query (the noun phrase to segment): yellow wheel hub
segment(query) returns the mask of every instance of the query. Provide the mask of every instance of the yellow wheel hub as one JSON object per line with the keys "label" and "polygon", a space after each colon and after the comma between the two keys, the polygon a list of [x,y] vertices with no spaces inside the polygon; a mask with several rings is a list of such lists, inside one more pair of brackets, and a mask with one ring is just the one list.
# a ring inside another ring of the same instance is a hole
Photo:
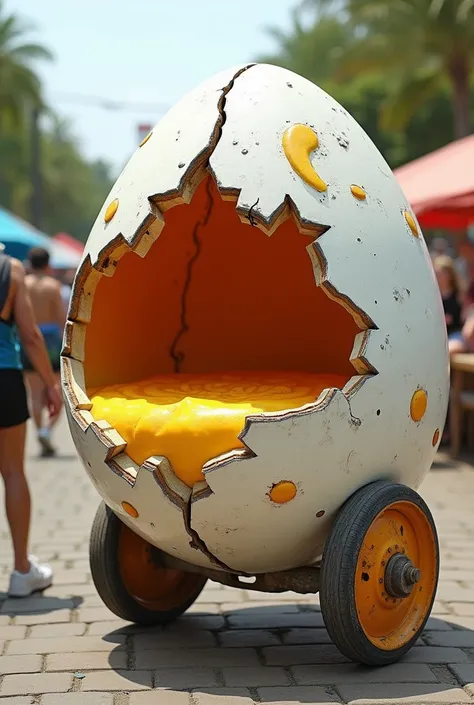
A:
{"label": "yellow wheel hub", "polygon": [[398,649],[406,644],[420,628],[430,609],[437,581],[437,542],[431,525],[421,508],[409,501],[399,501],[388,506],[376,516],[365,536],[359,555],[355,577],[355,602],[360,626],[371,643],[381,649],[389,651]]}
{"label": "yellow wheel hub", "polygon": [[118,557],[121,576],[126,589],[130,595],[143,606],[150,610],[167,611],[179,608],[194,592],[201,578],[199,574],[172,569],[161,568],[154,559],[152,553],[153,547],[123,524],[120,531]]}

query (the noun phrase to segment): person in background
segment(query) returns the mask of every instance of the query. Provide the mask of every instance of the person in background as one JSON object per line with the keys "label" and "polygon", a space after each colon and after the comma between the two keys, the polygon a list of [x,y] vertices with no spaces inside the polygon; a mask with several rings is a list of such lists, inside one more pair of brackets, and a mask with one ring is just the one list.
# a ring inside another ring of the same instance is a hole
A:
{"label": "person in background", "polygon": [[69,308],[69,304],[72,290],[72,286],[75,274],[74,270],[70,269],[65,272],[63,276],[61,286],[61,293],[65,310],[67,315]]}
{"label": "person in background", "polygon": [[430,249],[430,253],[433,260],[441,256],[449,256],[449,250],[450,250],[448,241],[442,237],[435,237],[432,241]]}
{"label": "person in background", "polygon": [[[38,247],[32,249],[29,253],[30,272],[25,278],[25,284],[31,301],[36,322],[43,336],[51,365],[58,379],[60,354],[62,345],[62,338],[66,317],[61,291],[60,283],[52,277],[49,262],[49,253],[45,249]],[[43,457],[54,455],[55,449],[51,439],[51,431],[59,416],[50,417],[44,422],[45,396],[45,384],[40,374],[35,369],[28,355],[28,351],[22,349],[22,361],[30,394],[31,411],[37,431],[38,439]]]}
{"label": "person in background", "polygon": [[449,256],[443,255],[436,257],[433,264],[439,287],[442,299],[448,336],[448,344],[450,352],[457,351],[456,349],[462,339],[462,294],[458,274],[453,260]]}
{"label": "person in background", "polygon": [[472,282],[465,296],[462,314],[462,318],[463,324],[460,332],[452,336],[449,345],[450,354],[461,353],[469,353],[474,352],[474,282]]}
{"label": "person in background", "polygon": [[9,595],[16,597],[28,596],[34,591],[44,589],[52,584],[52,571],[50,566],[39,563],[36,558],[28,555],[28,543],[30,520],[30,494],[24,471],[24,458],[26,431],[26,422],[29,416],[26,393],[21,366],[20,348],[16,335],[18,330],[21,343],[42,382],[48,411],[52,418],[57,417],[62,405],[61,393],[50,363],[44,340],[35,322],[34,314],[26,285],[24,268],[20,262],[7,256],[0,251],[0,470],[5,488],[5,505],[14,551],[14,569],[10,575]]}

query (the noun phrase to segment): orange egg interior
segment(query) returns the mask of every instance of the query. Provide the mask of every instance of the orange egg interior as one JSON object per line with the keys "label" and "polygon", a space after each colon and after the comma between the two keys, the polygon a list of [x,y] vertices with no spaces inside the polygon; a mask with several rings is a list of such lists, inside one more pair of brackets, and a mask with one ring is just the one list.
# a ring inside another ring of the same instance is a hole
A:
{"label": "orange egg interior", "polygon": [[138,464],[153,454],[167,456],[176,474],[189,486],[202,478],[202,464],[222,453],[242,447],[239,437],[248,415],[296,408],[314,401],[325,387],[341,387],[356,373],[349,359],[358,328],[349,312],[317,286],[309,251],[315,238],[300,233],[292,217],[282,223],[270,237],[256,227],[240,222],[234,200],[223,200],[210,176],[199,185],[189,205],[176,206],[165,212],[165,226],[144,259],[131,252],[121,258],[112,277],[101,277],[94,296],[91,319],[86,332],[85,377],[95,419],[106,419],[127,440],[127,452]]}

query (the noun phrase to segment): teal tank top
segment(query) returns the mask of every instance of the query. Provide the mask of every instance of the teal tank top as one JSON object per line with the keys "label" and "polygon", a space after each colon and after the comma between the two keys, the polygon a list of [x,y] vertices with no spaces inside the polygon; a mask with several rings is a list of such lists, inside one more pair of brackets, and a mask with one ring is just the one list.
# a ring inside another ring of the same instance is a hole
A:
{"label": "teal tank top", "polygon": [[9,294],[11,282],[11,261],[9,257],[0,252],[0,369],[21,369],[20,346],[16,334],[13,317],[6,321],[1,315],[4,306]]}

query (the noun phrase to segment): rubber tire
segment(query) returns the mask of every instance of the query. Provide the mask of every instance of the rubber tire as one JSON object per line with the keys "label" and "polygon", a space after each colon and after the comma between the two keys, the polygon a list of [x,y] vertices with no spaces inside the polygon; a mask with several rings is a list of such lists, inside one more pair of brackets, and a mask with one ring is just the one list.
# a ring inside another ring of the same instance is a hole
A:
{"label": "rubber tire", "polygon": [[[402,658],[413,646],[422,632],[431,611],[435,597],[439,573],[439,546],[436,528],[429,508],[417,492],[403,485],[380,481],[363,487],[350,497],[340,510],[325,546],[322,560],[320,590],[320,602],[323,619],[331,639],[341,652],[352,661],[371,666],[381,666],[393,663]],[[419,629],[407,643],[398,649],[391,651],[380,649],[367,638],[359,622],[355,599],[355,575],[359,553],[366,533],[376,516],[389,505],[397,501],[409,501],[420,507],[431,525],[435,541],[437,560],[435,587],[426,617]]]}
{"label": "rubber tire", "polygon": [[150,610],[135,600],[128,592],[121,577],[118,556],[119,536],[123,525],[119,518],[102,502],[99,506],[93,522],[90,537],[89,552],[90,566],[93,582],[103,602],[114,614],[125,620],[147,626],[166,624],[176,619],[194,603],[207,582],[207,578],[196,573],[196,588],[185,602],[172,610],[160,611]]}

